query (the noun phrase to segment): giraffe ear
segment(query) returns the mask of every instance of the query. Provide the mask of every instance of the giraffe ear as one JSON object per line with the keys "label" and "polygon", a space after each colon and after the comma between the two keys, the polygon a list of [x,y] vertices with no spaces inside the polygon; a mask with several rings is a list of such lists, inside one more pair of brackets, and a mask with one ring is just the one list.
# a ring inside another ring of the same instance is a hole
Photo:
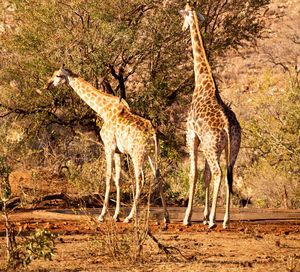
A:
{"label": "giraffe ear", "polygon": [[71,73],[67,70],[63,68],[60,68],[60,69],[65,75],[69,76],[70,74]]}
{"label": "giraffe ear", "polygon": [[196,10],[197,15],[199,19],[199,20],[204,21],[205,19],[205,17],[197,11]]}
{"label": "giraffe ear", "polygon": [[184,17],[189,15],[189,12],[184,10],[180,10],[179,13],[180,14]]}

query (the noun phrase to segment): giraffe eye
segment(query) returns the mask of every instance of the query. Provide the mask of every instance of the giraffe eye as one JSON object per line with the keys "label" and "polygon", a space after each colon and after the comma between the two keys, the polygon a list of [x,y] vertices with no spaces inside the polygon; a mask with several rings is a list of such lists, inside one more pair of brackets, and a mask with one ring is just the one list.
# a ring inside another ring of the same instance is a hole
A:
{"label": "giraffe eye", "polygon": [[56,77],[60,78],[64,77],[61,75],[56,75]]}

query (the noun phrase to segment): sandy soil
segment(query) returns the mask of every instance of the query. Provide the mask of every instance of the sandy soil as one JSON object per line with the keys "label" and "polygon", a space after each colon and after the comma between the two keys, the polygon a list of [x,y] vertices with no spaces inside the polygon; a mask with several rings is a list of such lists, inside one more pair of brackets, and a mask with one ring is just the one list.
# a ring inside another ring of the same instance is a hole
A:
{"label": "sandy soil", "polygon": [[[181,256],[177,251],[169,249],[172,254],[168,256],[158,248],[157,244],[148,236],[144,246],[143,254],[143,262],[133,262],[132,249],[122,251],[123,255],[117,260],[110,257],[106,254],[107,250],[103,248],[103,240],[111,232],[105,232],[110,223],[100,223],[97,228],[90,224],[89,216],[83,215],[75,215],[59,210],[35,210],[18,212],[10,216],[11,221],[15,223],[16,229],[25,235],[33,231],[37,228],[45,228],[59,235],[56,241],[56,252],[52,261],[35,260],[30,264],[26,271],[174,271],[279,271],[300,271],[300,222],[299,211],[283,211],[279,215],[268,210],[261,210],[259,214],[261,218],[254,216],[258,211],[252,213],[248,210],[233,210],[233,218],[239,215],[252,214],[249,220],[233,220],[230,230],[223,230],[220,221],[216,229],[209,230],[200,222],[196,222],[190,227],[182,226],[181,222],[171,214],[171,221],[167,230],[163,230],[165,226],[160,219],[152,219],[150,223],[150,231],[164,246],[172,246],[178,248],[185,257]],[[1,246],[0,269],[4,270],[5,264],[5,243],[3,218],[0,222],[0,238]],[[116,224],[116,229],[118,237],[128,237],[127,245],[130,245],[130,238],[127,234],[132,228],[132,224],[125,224],[121,222]],[[264,220],[262,215],[268,215]]]}

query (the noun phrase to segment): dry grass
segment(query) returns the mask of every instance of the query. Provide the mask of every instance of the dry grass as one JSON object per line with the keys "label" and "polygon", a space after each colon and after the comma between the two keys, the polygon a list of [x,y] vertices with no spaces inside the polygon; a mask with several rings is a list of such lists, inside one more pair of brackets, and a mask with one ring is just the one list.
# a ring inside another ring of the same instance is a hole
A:
{"label": "dry grass", "polygon": [[295,271],[299,268],[299,235],[295,234],[285,235],[265,234],[257,229],[248,228],[241,232],[224,233],[220,232],[199,232],[187,233],[183,232],[163,233],[156,234],[164,244],[173,245],[180,248],[187,256],[193,257],[191,261],[187,261],[178,255],[176,260],[172,258],[167,258],[165,254],[158,250],[156,245],[148,238],[144,245],[144,261],[136,263],[124,260],[128,258],[125,255],[123,260],[117,260],[113,258],[109,258],[104,251],[96,250],[91,246],[91,242],[94,238],[90,235],[64,235],[59,237],[59,241],[57,245],[57,251],[52,262],[38,261],[33,262],[29,267],[28,271],[174,271],[197,271],[201,270],[210,271]]}

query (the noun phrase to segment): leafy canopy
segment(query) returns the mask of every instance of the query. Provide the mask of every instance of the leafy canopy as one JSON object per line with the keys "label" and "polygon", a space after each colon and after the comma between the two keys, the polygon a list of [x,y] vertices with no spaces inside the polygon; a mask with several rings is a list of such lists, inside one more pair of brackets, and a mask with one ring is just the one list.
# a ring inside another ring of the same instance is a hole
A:
{"label": "leafy canopy", "polygon": [[[184,1],[128,0],[114,0],[108,1],[90,0],[62,1],[8,0],[13,8],[13,19],[2,34],[0,57],[0,118],[8,124],[14,123],[15,128],[23,138],[23,147],[37,146],[37,138],[60,139],[59,146],[71,140],[78,129],[99,132],[99,124],[95,113],[90,109],[66,86],[39,94],[35,91],[41,88],[53,71],[63,63],[97,88],[121,97],[126,98],[133,111],[152,120],[159,125],[166,137],[167,143],[181,145],[174,124],[170,122],[170,115],[175,108],[177,112],[185,113],[189,102],[184,96],[192,92],[194,79],[192,66],[190,37],[188,32],[182,33],[182,18],[177,12],[184,7]],[[263,22],[259,15],[270,0],[223,0],[219,1],[205,0],[198,3],[198,8],[204,15],[206,19],[201,28],[211,63],[231,48],[237,48],[247,42],[254,42],[262,34]],[[7,4],[0,4],[4,15],[7,11]]]}

